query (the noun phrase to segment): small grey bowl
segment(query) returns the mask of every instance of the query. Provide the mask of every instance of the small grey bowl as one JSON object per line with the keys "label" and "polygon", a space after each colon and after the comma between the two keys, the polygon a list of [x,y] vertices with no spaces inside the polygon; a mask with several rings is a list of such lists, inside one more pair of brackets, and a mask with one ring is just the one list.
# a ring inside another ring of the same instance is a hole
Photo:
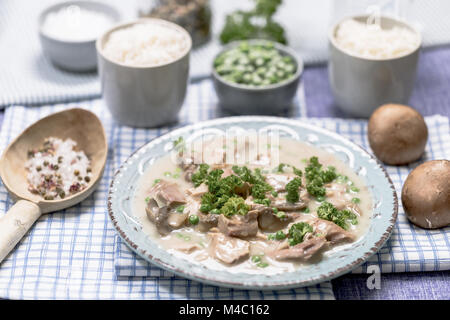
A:
{"label": "small grey bowl", "polygon": [[[192,46],[192,41],[190,35],[185,29],[174,23],[160,19],[146,18],[118,25],[109,30],[97,40],[96,46],[97,50],[99,72],[103,98],[112,115],[117,122],[122,125],[137,127],[157,127],[176,121],[186,95],[189,72],[190,53]],[[107,57],[104,53],[104,45],[108,41],[110,34],[117,30],[141,23],[156,23],[170,27],[183,33],[188,42],[186,49],[176,60],[167,63],[151,66],[133,66],[114,61]]]}
{"label": "small grey bowl", "polygon": [[370,116],[376,108],[387,103],[407,104],[413,89],[421,44],[421,34],[411,26],[401,21],[386,17],[380,17],[381,28],[389,29],[395,26],[406,27],[415,33],[418,38],[418,46],[409,53],[399,57],[384,59],[370,59],[353,54],[340,48],[336,42],[335,35],[340,24],[347,19],[354,19],[361,22],[367,21],[368,15],[362,15],[344,18],[332,28],[329,34],[329,40],[330,54],[328,67],[329,71],[329,81],[337,106],[344,111],[354,116],[366,118]]}
{"label": "small grey bowl", "polygon": [[[291,48],[274,42],[275,47],[282,55],[286,55],[292,57],[297,67],[296,72],[291,78],[276,84],[258,87],[234,83],[227,81],[217,73],[214,67],[214,62],[217,57],[224,52],[238,46],[243,41],[235,41],[225,46],[213,59],[212,72],[214,86],[221,107],[236,114],[272,115],[277,114],[284,110],[292,104],[292,101],[297,91],[298,84],[303,70],[303,62]],[[264,40],[259,40],[255,39],[245,41],[251,44],[264,42]]]}
{"label": "small grey bowl", "polygon": [[46,34],[42,29],[45,17],[51,12],[57,11],[63,8],[71,5],[75,5],[88,10],[101,12],[111,17],[114,23],[120,22],[121,17],[118,11],[113,7],[104,3],[91,1],[69,1],[56,4],[49,7],[42,12],[39,17],[39,37],[44,54],[48,57],[55,66],[68,71],[83,72],[94,71],[97,67],[97,57],[95,45],[97,39],[95,37],[86,41],[75,41],[56,39]]}

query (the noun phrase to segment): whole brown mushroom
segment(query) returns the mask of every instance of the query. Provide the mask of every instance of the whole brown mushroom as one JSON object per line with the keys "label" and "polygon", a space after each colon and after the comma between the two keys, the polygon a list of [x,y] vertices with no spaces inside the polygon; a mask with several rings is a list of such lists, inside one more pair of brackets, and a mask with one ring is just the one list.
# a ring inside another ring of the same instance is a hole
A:
{"label": "whole brown mushroom", "polygon": [[369,120],[368,129],[368,135],[369,143],[376,156],[386,164],[397,165],[407,164],[419,159],[424,151],[428,136],[428,130],[424,120],[421,114],[412,108],[404,105],[394,104],[386,104],[375,110]]}
{"label": "whole brown mushroom", "polygon": [[406,215],[411,222],[420,227],[428,229],[432,229],[444,227],[450,225],[450,160],[432,160],[424,163],[417,167],[410,173],[405,182],[402,191],[402,202]]}

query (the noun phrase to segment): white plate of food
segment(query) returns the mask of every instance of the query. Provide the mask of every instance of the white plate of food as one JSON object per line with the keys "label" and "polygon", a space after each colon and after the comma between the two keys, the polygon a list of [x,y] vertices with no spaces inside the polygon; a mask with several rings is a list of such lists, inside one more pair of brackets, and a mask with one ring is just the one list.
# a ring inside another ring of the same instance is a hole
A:
{"label": "white plate of food", "polygon": [[274,117],[249,116],[217,119],[177,129],[146,144],[129,157],[116,172],[109,191],[108,208],[110,217],[120,236],[130,248],[147,261],[183,277],[215,285],[237,288],[269,290],[306,286],[331,279],[348,272],[362,263],[381,248],[390,235],[397,216],[398,205],[395,190],[389,177],[377,160],[359,146],[337,134],[301,121]]}

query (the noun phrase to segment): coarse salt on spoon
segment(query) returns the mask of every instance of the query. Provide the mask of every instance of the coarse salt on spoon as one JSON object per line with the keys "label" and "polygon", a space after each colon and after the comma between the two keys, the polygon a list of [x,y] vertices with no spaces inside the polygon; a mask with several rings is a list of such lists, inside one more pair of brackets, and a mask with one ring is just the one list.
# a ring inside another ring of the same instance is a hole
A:
{"label": "coarse salt on spoon", "polygon": [[[79,108],[75,108],[52,114],[38,121],[29,127],[6,148],[0,160],[0,176],[6,188],[10,193],[13,199],[17,201],[0,220],[0,263],[23,237],[39,217],[43,214],[61,210],[72,206],[82,201],[94,191],[100,181],[106,163],[108,147],[105,131],[98,117],[92,112]],[[92,177],[86,188],[63,199],[45,200],[39,195],[31,193],[28,189],[27,172],[26,166],[28,151],[42,145],[47,137],[53,137],[65,140],[70,138],[77,143],[77,149],[83,151],[89,158],[92,171]]]}

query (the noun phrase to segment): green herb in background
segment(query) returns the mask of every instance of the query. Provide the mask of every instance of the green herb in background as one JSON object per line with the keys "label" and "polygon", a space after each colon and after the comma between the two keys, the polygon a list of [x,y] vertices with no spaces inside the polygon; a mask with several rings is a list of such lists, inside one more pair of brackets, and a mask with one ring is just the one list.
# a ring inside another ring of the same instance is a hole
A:
{"label": "green herb in background", "polygon": [[283,0],[255,0],[255,7],[249,11],[245,11],[239,10],[227,15],[225,25],[220,35],[221,42],[225,44],[235,40],[258,39],[265,39],[274,41],[285,44],[287,43],[283,27],[272,19],[282,1]]}

